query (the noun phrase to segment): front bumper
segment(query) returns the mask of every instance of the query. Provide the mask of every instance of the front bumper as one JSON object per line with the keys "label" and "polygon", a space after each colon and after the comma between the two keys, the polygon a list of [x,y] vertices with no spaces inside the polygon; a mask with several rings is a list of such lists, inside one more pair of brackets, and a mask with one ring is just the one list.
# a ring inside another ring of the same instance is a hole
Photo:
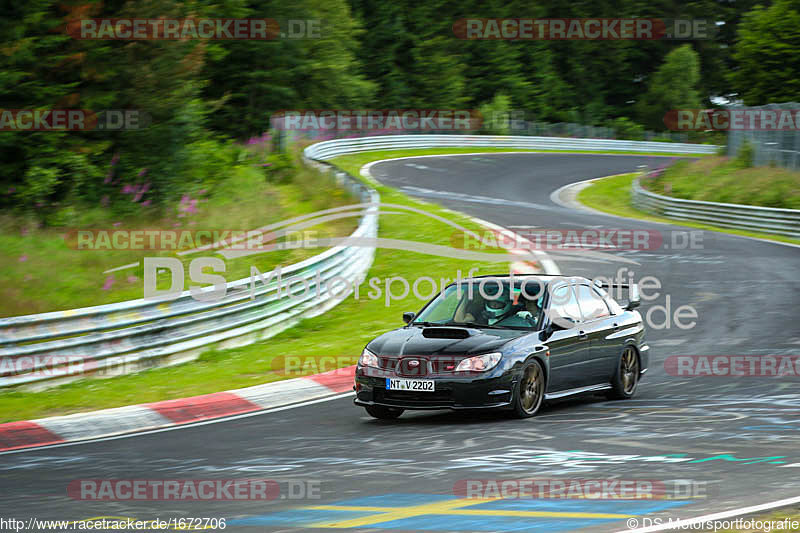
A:
{"label": "front bumper", "polygon": [[362,406],[378,405],[412,410],[506,408],[512,405],[515,383],[510,372],[497,374],[489,370],[486,375],[478,374],[471,376],[453,376],[441,375],[421,376],[413,379],[429,379],[435,381],[435,390],[431,392],[405,391],[386,390],[386,378],[409,378],[398,375],[393,372],[370,368],[368,372],[359,366],[356,370],[354,389],[356,393],[355,404]]}

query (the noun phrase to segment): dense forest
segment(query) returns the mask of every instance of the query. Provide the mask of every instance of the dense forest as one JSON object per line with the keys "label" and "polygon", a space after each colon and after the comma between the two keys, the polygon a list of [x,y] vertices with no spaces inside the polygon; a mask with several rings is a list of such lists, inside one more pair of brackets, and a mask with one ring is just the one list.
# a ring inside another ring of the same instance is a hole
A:
{"label": "dense forest", "polygon": [[[286,109],[382,109],[433,108],[476,109],[493,105],[523,111],[530,120],[664,130],[663,115],[667,109],[708,107],[721,98],[756,105],[800,99],[800,2],[784,0],[761,6],[754,1],[704,0],[686,2],[626,0],[595,2],[557,0],[549,3],[484,1],[295,0],[291,2],[234,0],[32,0],[6,3],[0,26],[0,100],[3,109],[132,109],[145,111],[153,123],[135,131],[0,132],[0,208],[14,210],[101,201],[118,176],[137,176],[154,206],[175,201],[180,194],[176,184],[212,182],[224,178],[226,165],[237,157],[237,145],[268,138],[270,113]],[[464,17],[627,17],[713,19],[718,29],[713,39],[692,40],[543,41],[465,40],[454,35],[453,22]],[[173,18],[188,17],[261,18],[322,21],[321,31],[314,38],[261,40],[85,40],[73,38],[65,28],[78,20],[103,17]]]}

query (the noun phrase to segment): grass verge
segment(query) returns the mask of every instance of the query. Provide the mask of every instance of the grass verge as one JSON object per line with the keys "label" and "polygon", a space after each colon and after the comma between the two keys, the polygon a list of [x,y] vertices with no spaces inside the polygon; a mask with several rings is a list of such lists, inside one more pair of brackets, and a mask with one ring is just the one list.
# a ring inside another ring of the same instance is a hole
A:
{"label": "grass verge", "polygon": [[[29,419],[178,398],[255,385],[333,369],[329,356],[334,356],[337,367],[354,364],[366,343],[379,334],[402,325],[401,314],[407,310],[418,310],[424,302],[411,295],[391,301],[349,297],[334,309],[321,316],[306,320],[268,340],[240,348],[224,350],[209,349],[197,360],[187,364],[150,370],[109,379],[87,379],[39,392],[16,390],[0,391],[0,422]],[[396,275],[412,280],[425,276],[454,279],[459,269],[464,276],[474,266],[478,274],[506,272],[507,263],[467,262],[450,258],[394,250],[378,249],[369,276],[385,280]],[[416,215],[380,215],[380,237],[421,241],[450,246],[453,228],[430,218]],[[499,149],[448,149],[444,148],[368,152],[339,157],[332,163],[356,177],[367,162],[396,157],[480,152],[531,151]],[[455,215],[433,204],[411,198],[390,187],[378,185],[381,201],[414,207],[449,219],[473,230],[481,229],[466,217]],[[297,356],[306,363],[302,370],[288,373],[283,370],[287,356]],[[422,284],[420,289],[423,293],[427,284]]]}
{"label": "grass verge", "polygon": [[800,240],[787,237],[722,227],[690,221],[674,219],[653,215],[635,208],[631,203],[631,186],[638,173],[630,173],[598,179],[578,193],[577,200],[588,207],[611,214],[631,218],[673,224],[700,229],[790,243],[795,244],[800,244]]}
{"label": "grass verge", "polygon": [[[71,238],[71,230],[99,230],[111,235],[114,231],[137,230],[159,230],[186,231],[186,235],[200,235],[192,232],[199,230],[244,232],[299,215],[354,202],[354,198],[313,169],[301,168],[287,182],[269,182],[261,169],[248,164],[231,168],[231,175],[212,191],[188,191],[181,204],[160,212],[143,206],[138,213],[127,218],[111,218],[106,208],[87,209],[94,212],[74,216],[74,225],[43,228],[17,217],[0,217],[0,247],[4,252],[0,257],[0,317],[23,315],[91,306],[143,298],[143,257],[177,257],[184,265],[184,290],[193,285],[188,272],[190,260],[200,256],[223,257],[214,250],[181,256],[176,255],[177,250],[122,249],[105,246],[86,250],[76,249],[77,241]],[[319,253],[323,250],[296,248],[227,260],[225,278],[231,281],[249,276],[251,263],[264,273],[277,264],[290,264]],[[319,237],[348,235],[357,225],[357,219],[342,219],[307,228]],[[159,289],[169,289],[171,280],[165,271],[157,280]],[[111,273],[104,271],[133,263],[139,266]],[[118,242],[125,247],[128,241],[124,236]]]}
{"label": "grass verge", "polygon": [[[0,392],[0,422],[29,419],[189,396],[254,385],[332,369],[322,364],[322,358],[334,356],[336,366],[343,366],[355,363],[365,344],[376,335],[402,325],[401,314],[407,310],[418,310],[424,302],[412,295],[387,302],[385,292],[381,299],[363,298],[367,285],[359,298],[349,297],[330,312],[308,320],[266,341],[235,349],[206,351],[195,362],[177,366],[152,369],[134,374],[105,379],[86,379],[39,392],[9,390]],[[421,276],[431,276],[441,285],[441,278],[455,279],[459,269],[465,277],[470,268],[477,267],[479,273],[506,272],[508,263],[480,263],[403,251],[378,249],[369,276],[383,280],[399,275],[411,281]],[[380,236],[389,238],[420,241],[450,246],[453,227],[421,215],[389,215],[380,217]],[[481,229],[466,217],[456,216],[434,205],[412,199],[390,188],[380,186],[381,201],[414,207],[447,218],[473,230]],[[386,158],[381,152],[340,157],[334,163],[357,177],[365,161]],[[289,373],[282,370],[287,356],[296,356],[304,359],[304,370]],[[420,293],[430,292],[430,283],[420,283]],[[402,293],[402,287],[398,283],[392,288],[395,294]]]}
{"label": "grass verge", "polygon": [[679,161],[642,185],[656,194],[663,194],[683,199],[727,203],[753,205],[776,208],[800,209],[800,172],[778,167],[747,167],[741,160],[718,156],[714,156],[695,161]]}

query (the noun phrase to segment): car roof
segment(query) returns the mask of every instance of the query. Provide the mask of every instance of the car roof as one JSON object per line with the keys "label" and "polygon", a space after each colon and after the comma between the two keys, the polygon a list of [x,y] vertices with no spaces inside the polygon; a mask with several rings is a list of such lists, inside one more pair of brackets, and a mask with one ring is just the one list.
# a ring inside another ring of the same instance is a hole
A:
{"label": "car roof", "polygon": [[[588,279],[582,276],[576,276],[560,274],[544,274],[532,273],[530,274],[514,274],[514,279],[518,279],[528,277],[547,277],[554,281],[561,279],[576,279],[592,284]],[[511,274],[486,274],[488,275],[473,276],[468,278],[464,278],[462,281],[467,281],[479,280],[488,278],[497,279],[502,281],[511,279]]]}

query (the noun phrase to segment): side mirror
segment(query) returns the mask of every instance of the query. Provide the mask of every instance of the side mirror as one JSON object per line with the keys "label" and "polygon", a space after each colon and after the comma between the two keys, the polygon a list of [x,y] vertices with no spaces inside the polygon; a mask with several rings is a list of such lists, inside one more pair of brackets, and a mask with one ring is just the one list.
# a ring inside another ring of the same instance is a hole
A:
{"label": "side mirror", "polygon": [[568,329],[574,326],[574,320],[568,317],[560,317],[568,322],[567,323],[573,323],[573,325],[567,327],[565,323],[560,323],[556,320],[552,320],[546,327],[545,329],[541,331],[539,336],[542,341],[546,340],[552,336],[554,332]]}
{"label": "side mirror", "polygon": [[638,284],[630,284],[629,291],[629,300],[625,308],[627,310],[632,310],[640,306],[641,302]]}
{"label": "side mirror", "polygon": [[414,312],[409,311],[403,313],[403,321],[407,324],[414,320],[415,316],[416,318],[416,313]]}

